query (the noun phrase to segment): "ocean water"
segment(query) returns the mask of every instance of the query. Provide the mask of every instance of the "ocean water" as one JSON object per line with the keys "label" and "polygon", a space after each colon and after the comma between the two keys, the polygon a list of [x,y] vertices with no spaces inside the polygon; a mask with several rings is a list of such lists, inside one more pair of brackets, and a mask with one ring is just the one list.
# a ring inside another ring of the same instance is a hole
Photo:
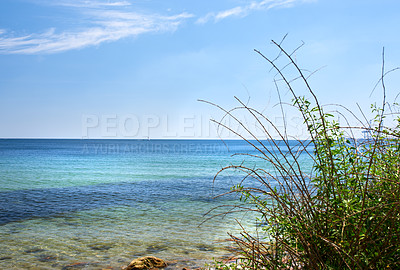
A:
{"label": "ocean water", "polygon": [[[213,214],[223,213],[227,209],[219,208],[205,216],[208,211],[216,207],[235,204],[238,200],[234,195],[215,197],[227,191],[242,178],[235,172],[223,173],[213,182],[214,175],[225,166],[245,160],[246,164],[261,166],[273,170],[269,165],[242,155],[231,156],[235,153],[253,153],[254,149],[244,141],[193,140],[77,140],[1,139],[0,144],[0,269],[119,269],[138,256],[152,255],[177,263],[171,268],[201,266],[215,258],[221,258],[231,255],[227,232],[237,233],[239,228],[235,219],[246,226],[255,227],[257,218],[247,213],[237,213],[233,215],[222,215],[206,221]],[[300,155],[301,164],[310,168],[312,160],[306,155]]]}

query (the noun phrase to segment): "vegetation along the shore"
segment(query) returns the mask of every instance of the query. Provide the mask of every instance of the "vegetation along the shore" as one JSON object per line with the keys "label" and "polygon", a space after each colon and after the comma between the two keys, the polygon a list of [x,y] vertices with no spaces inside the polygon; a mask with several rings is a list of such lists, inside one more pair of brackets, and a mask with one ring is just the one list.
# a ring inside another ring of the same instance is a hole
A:
{"label": "vegetation along the shore", "polygon": [[[290,52],[282,47],[282,43],[272,42],[278,50],[278,58],[267,58],[262,52],[256,51],[272,68],[276,73],[275,81],[278,91],[284,89],[291,93],[293,102],[291,108],[295,108],[302,116],[308,136],[307,140],[299,139],[296,148],[288,144],[293,138],[287,132],[286,127],[278,128],[267,115],[252,108],[237,98],[238,107],[228,110],[213,104],[225,113],[224,118],[231,118],[241,127],[241,131],[228,125],[223,121],[214,121],[223,128],[227,129],[252,145],[257,154],[251,153],[251,157],[273,165],[274,170],[240,164],[233,164],[222,169],[217,175],[216,182],[220,173],[229,170],[244,174],[242,182],[232,188],[231,192],[238,194],[242,204],[242,211],[257,211],[260,226],[256,235],[245,228],[240,235],[231,235],[231,239],[240,249],[241,259],[237,267],[252,269],[400,269],[400,124],[399,107],[395,99],[390,104],[386,99],[385,79],[393,70],[385,71],[384,54],[380,79],[374,91],[382,91],[382,101],[372,106],[372,121],[360,111],[361,117],[357,117],[354,112],[340,105],[335,105],[333,110],[320,104],[316,93],[310,86],[308,74],[298,65],[294,55],[301,46]],[[245,113],[254,119],[263,135],[256,134],[236,115]],[[314,159],[313,171],[304,171],[299,160],[300,153],[308,155]],[[299,95],[297,86],[306,90],[306,94]],[[217,264],[218,268],[228,267],[223,264]],[[279,102],[283,113],[285,104]],[[260,185],[248,184],[256,180]],[[358,134],[364,134],[362,140]]]}

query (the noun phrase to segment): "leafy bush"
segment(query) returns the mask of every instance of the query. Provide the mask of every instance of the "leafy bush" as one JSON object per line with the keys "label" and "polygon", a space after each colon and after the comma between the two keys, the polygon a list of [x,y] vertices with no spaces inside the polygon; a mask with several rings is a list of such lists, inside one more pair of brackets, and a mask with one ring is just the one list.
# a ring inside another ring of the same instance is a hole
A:
{"label": "leafy bush", "polygon": [[[217,175],[226,170],[245,172],[242,183],[232,188],[232,192],[240,194],[246,211],[258,211],[263,231],[257,235],[247,232],[245,228],[239,237],[231,235],[232,239],[240,248],[247,263],[243,264],[243,268],[262,269],[400,269],[400,118],[397,104],[388,105],[386,101],[386,91],[384,81],[385,73],[383,65],[380,83],[383,89],[383,102],[381,107],[373,106],[371,111],[375,116],[373,122],[359,120],[360,126],[341,126],[332,114],[326,112],[319,102],[307,79],[293,57],[293,53],[288,53],[277,43],[273,41],[279,50],[279,57],[272,60],[257,51],[272,67],[293,96],[293,104],[301,114],[309,135],[309,140],[298,140],[295,148],[286,134],[272,123],[265,115],[249,107],[238,99],[240,106],[229,111],[215,105],[226,113],[225,117],[231,117],[243,128],[244,132],[240,132],[220,121],[215,122],[234,133],[252,145],[258,154],[247,154],[273,166],[274,170],[268,170],[263,167],[249,167],[244,164],[232,165],[223,168]],[[263,140],[252,132],[234,113],[238,111],[247,112],[256,120],[263,133]],[[315,161],[311,172],[304,172],[299,155],[307,155]],[[302,82],[312,98],[308,99],[302,96],[297,96],[294,86],[298,81]],[[285,73],[289,65],[299,74],[296,80],[290,80]],[[353,133],[361,130],[368,136],[364,139],[357,139]],[[288,64],[278,68],[277,59],[282,57],[288,60]],[[255,179],[260,185],[246,185],[246,179]],[[273,137],[270,127],[279,135],[279,140]],[[390,126],[384,126],[384,119],[389,122]],[[385,113],[388,107],[391,113]]]}

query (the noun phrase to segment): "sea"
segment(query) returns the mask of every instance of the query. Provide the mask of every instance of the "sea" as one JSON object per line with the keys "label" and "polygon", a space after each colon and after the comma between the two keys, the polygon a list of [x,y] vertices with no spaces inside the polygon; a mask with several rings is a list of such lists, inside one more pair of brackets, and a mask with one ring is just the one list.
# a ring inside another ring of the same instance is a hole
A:
{"label": "sea", "polygon": [[[248,142],[239,140],[121,140],[59,139],[0,139],[0,269],[120,269],[134,259],[143,256],[155,256],[169,261],[171,269],[201,267],[214,261],[229,258],[234,252],[228,233],[240,235],[240,226],[258,230],[258,216],[253,213],[233,211],[226,213],[241,201],[236,194],[219,195],[227,193],[244,178],[242,173],[232,170],[223,171],[215,178],[221,169],[232,164],[244,164],[250,166],[260,166],[273,173],[273,165],[251,156],[258,153]],[[299,159],[304,168],[312,168],[312,159],[307,155],[300,155]],[[291,141],[293,148],[299,142]]]}

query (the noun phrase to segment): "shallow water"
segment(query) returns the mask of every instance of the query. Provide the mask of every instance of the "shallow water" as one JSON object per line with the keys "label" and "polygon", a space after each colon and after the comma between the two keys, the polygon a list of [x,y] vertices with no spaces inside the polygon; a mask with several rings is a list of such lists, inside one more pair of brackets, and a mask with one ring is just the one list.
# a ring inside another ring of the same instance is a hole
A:
{"label": "shallow water", "polygon": [[[219,169],[235,161],[240,162],[243,157],[231,157],[231,153],[252,151],[244,142],[228,141],[229,150],[221,141],[171,141],[99,140],[0,140],[0,269],[93,269],[112,268],[119,269],[138,256],[154,255],[167,260],[180,261],[174,267],[193,267],[230,254],[227,242],[220,241],[228,237],[227,232],[237,232],[238,228],[235,218],[246,225],[255,225],[256,219],[248,214],[239,214],[217,217],[201,225],[208,216],[204,216],[211,208],[227,204],[234,204],[237,200],[232,196],[213,198],[218,194],[228,191],[231,186],[241,179],[235,174],[224,174],[213,183],[213,177]],[[225,211],[221,209],[213,214]]]}

